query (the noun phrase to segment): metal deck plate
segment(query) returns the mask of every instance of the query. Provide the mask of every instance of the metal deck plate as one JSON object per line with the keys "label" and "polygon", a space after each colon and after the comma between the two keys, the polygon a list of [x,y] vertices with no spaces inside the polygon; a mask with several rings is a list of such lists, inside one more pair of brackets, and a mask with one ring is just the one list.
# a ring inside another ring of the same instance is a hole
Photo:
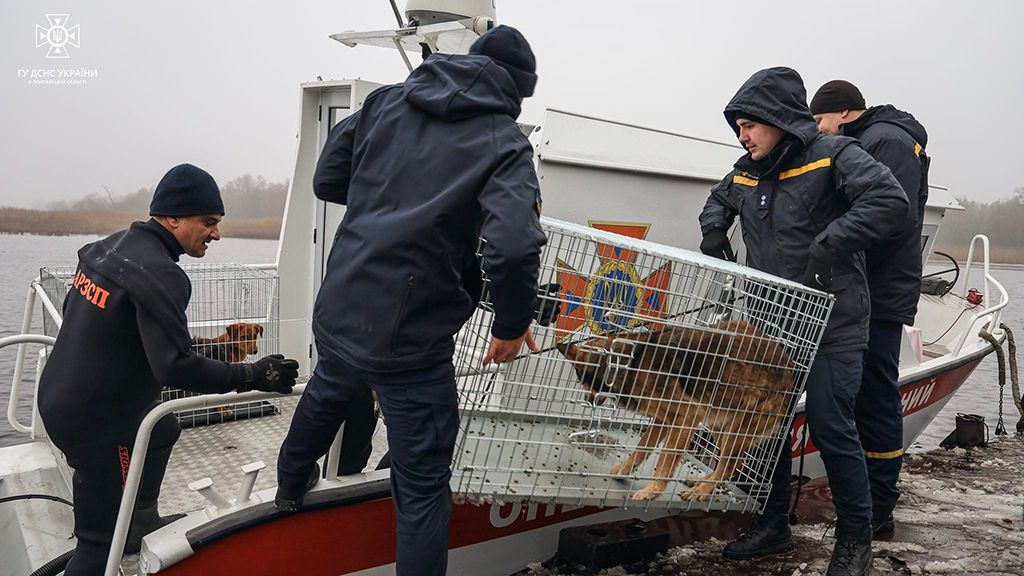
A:
{"label": "metal deck plate", "polygon": [[[289,428],[298,398],[282,398],[280,414],[251,419],[185,429],[173,450],[160,495],[160,509],[162,514],[193,511],[205,508],[209,505],[199,494],[188,489],[188,483],[207,477],[213,479],[215,489],[226,498],[233,499],[243,479],[242,466],[261,459],[266,465],[257,478],[253,492],[277,486],[276,469],[278,452]],[[387,450],[385,427],[381,424],[377,428],[373,442],[374,449],[369,461],[369,468],[374,467]]]}

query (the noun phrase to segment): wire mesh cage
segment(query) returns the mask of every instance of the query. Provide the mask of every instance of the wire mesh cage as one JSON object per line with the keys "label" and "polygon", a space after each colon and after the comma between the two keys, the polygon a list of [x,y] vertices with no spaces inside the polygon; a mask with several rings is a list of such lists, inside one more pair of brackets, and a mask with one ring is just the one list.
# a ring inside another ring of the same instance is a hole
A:
{"label": "wire mesh cage", "polygon": [[[549,240],[541,256],[539,322],[530,327],[542,352],[525,354],[500,367],[482,366],[492,323],[486,277],[483,304],[457,336],[456,356],[461,416],[460,433],[453,464],[452,488],[460,497],[608,506],[637,506],[647,508],[756,511],[770,488],[770,480],[782,442],[788,442],[791,420],[831,309],[833,297],[767,274],[688,251],[545,218],[541,221]],[[557,306],[557,320],[542,326]]]}
{"label": "wire mesh cage", "polygon": [[[279,349],[279,301],[277,276],[273,273],[239,264],[185,264],[181,266],[191,280],[192,294],[186,312],[192,347],[198,353],[210,358],[231,362],[252,361],[259,356],[277,353]],[[191,410],[177,413],[180,425],[188,427],[256,417],[280,412],[280,400],[232,404],[221,408]],[[76,271],[74,266],[42,267],[39,282],[58,310],[72,284]],[[167,400],[199,395],[199,393],[175,388],[164,388],[160,399]],[[44,313],[44,332],[55,337],[58,326]]]}

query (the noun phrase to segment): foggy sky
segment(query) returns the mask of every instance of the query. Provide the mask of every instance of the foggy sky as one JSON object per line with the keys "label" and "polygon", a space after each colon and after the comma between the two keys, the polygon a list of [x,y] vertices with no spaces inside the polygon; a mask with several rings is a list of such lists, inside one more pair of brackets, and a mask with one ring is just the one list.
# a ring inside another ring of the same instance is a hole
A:
{"label": "foggy sky", "polygon": [[[278,181],[290,177],[294,159],[300,82],[317,79],[360,78],[386,83],[403,81],[406,69],[395,51],[368,47],[348,48],[327,37],[340,31],[394,28],[395,22],[387,0],[350,0],[259,3],[234,1],[129,2],[124,0],[54,1],[3,0],[0,11],[0,205],[39,207],[52,200],[77,198],[109,188],[116,196],[154,185],[170,166],[189,161],[208,169],[221,184],[246,172]],[[545,107],[569,110],[724,141],[735,141],[720,112],[742,82],[759,68],[786,64],[801,72],[810,94],[829,79],[842,78],[858,84],[870,105],[888,103],[911,112],[929,129],[932,183],[948,186],[955,195],[983,201],[1006,197],[1024,183],[1019,164],[1017,115],[1024,96],[1022,21],[1024,4],[1018,0],[975,2],[741,2],[498,0],[498,21],[520,27],[537,53],[539,82],[535,97],[526,101],[521,121],[542,124]],[[69,13],[69,25],[80,25],[81,42],[67,60],[46,59],[46,47],[35,48],[34,26],[46,24],[46,13]],[[18,69],[93,68],[99,73],[84,86],[29,85]]]}

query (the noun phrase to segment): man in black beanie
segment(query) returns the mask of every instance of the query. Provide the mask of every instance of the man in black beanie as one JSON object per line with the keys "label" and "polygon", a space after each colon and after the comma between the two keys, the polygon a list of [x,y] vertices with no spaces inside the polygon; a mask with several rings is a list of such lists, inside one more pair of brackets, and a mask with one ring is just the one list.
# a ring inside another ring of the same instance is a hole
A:
{"label": "man in black beanie", "polygon": [[[251,363],[230,363],[206,358],[193,352],[185,314],[191,293],[190,279],[176,263],[183,253],[202,258],[209,242],[220,239],[218,226],[224,211],[218,187],[209,173],[186,163],[170,170],[158,184],[150,206],[151,219],[80,248],[77,272],[63,306],[63,323],[39,381],[39,410],[50,439],[64,453],[72,469],[76,548],[64,574],[71,576],[102,574],[112,540],[125,479],[139,423],[158,402],[164,386],[209,393],[256,390],[290,393],[297,373],[297,363],[275,354]],[[160,487],[173,445],[181,432],[175,416],[170,413],[154,425],[125,551],[138,553],[144,535],[182,516],[161,517],[156,510]]]}
{"label": "man in black beanie", "polygon": [[[763,69],[749,78],[725,108],[725,119],[748,153],[738,159],[733,170],[713,188],[699,220],[705,239],[700,249],[719,258],[731,255],[726,232],[739,216],[749,266],[835,295],[836,300],[806,380],[806,415],[810,433],[824,463],[837,513],[836,542],[826,576],[863,576],[871,569],[871,501],[863,452],[854,421],[854,402],[860,382],[864,351],[867,347],[868,305],[863,250],[898,227],[906,217],[907,199],[891,172],[864,152],[853,138],[820,135],[808,109],[802,77],[789,67]],[[768,498],[761,513],[738,539],[725,545],[723,557],[742,561],[787,550],[792,546],[789,509],[791,492],[792,450],[787,429]],[[758,312],[751,308],[750,317],[758,323]]]}
{"label": "man in black beanie", "polygon": [[873,509],[872,526],[876,536],[894,532],[893,511],[899,497],[898,481],[903,455],[903,413],[898,382],[899,359],[904,325],[913,325],[920,297],[922,268],[921,239],[924,211],[928,196],[928,172],[930,160],[925,151],[927,131],[913,116],[890,105],[867,107],[857,86],[843,80],[834,80],[824,84],[812,99],[810,108],[822,133],[856,137],[870,155],[891,170],[908,197],[910,208],[902,225],[890,235],[874,243],[865,253],[871,304],[870,337],[865,359],[861,388],[856,401],[856,422],[865,452],[871,488]]}
{"label": "man in black beanie", "polygon": [[298,510],[315,474],[315,461],[327,452],[342,423],[346,422],[341,459],[350,433],[368,443],[370,428],[350,429],[352,411],[371,411],[368,389],[376,393],[387,424],[392,496],[397,518],[397,575],[444,575],[447,567],[448,531],[451,513],[450,468],[458,427],[453,337],[474,312],[484,286],[477,249],[481,251],[494,311],[491,345],[483,362],[510,362],[518,355],[523,344],[537,351],[530,329],[536,306],[540,250],[546,240],[539,223],[541,200],[530,143],[516,124],[522,100],[535,92],[536,61],[527,41],[516,29],[501,25],[477,39],[467,55],[432,54],[401,84],[380,88],[367,98],[362,108],[332,128],[314,173],[313,191],[320,200],[348,206],[337,232],[312,317],[318,360],[279,454],[277,506],[285,510]]}

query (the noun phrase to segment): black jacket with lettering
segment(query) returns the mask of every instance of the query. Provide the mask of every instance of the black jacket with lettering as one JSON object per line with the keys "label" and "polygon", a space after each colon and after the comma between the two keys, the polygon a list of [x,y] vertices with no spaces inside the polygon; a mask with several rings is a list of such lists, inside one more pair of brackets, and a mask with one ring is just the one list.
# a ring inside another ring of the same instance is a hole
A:
{"label": "black jacket with lettering", "polygon": [[531,146],[515,121],[520,112],[518,93],[510,74],[487,57],[432,55],[401,84],[378,89],[367,98],[362,109],[333,128],[318,163],[312,184],[319,199],[348,206],[330,252],[326,274],[315,305],[312,327],[318,344],[362,369],[383,372],[423,368],[450,360],[454,351],[453,337],[473,312],[481,293],[481,276],[475,253],[483,236],[482,254],[495,314],[492,335],[506,340],[521,336],[529,326],[535,309],[540,250],[546,240],[539,224],[540,196]]}
{"label": "black jacket with lettering", "polygon": [[133,223],[130,228],[80,248],[77,272],[63,305],[63,323],[39,382],[39,410],[48,434],[62,450],[90,443],[110,441],[129,442],[147,411],[158,402],[162,386],[219,394],[235,389],[245,376],[240,366],[206,358],[192,351],[185,313],[192,289],[187,275],[176,263],[183,251],[174,236],[154,220]]}
{"label": "black jacket with lettering", "polygon": [[924,212],[928,197],[928,172],[930,161],[924,150],[927,144],[927,133],[924,127],[910,114],[897,109],[890,105],[870,107],[855,121],[842,126],[842,134],[858,139],[869,154],[891,170],[908,197],[910,207],[903,223],[893,234],[874,243],[866,252],[868,282],[871,296],[872,319],[898,322],[909,325],[914,323],[920,297],[922,266],[922,252],[921,237]]}
{"label": "black jacket with lettering", "polygon": [[832,291],[837,298],[818,351],[824,353],[866,349],[870,309],[863,251],[877,240],[888,236],[904,222],[909,202],[890,170],[870,157],[853,138],[821,135],[806,105],[806,93],[801,77],[792,69],[781,67],[756,72],[740,89],[725,109],[725,118],[734,132],[737,113],[757,116],[788,133],[771,154],[772,162],[753,162],[749,153],[739,159],[734,170],[713,188],[699,219],[704,234],[715,228],[728,229],[739,215],[749,266],[800,283],[812,256],[833,266]]}

